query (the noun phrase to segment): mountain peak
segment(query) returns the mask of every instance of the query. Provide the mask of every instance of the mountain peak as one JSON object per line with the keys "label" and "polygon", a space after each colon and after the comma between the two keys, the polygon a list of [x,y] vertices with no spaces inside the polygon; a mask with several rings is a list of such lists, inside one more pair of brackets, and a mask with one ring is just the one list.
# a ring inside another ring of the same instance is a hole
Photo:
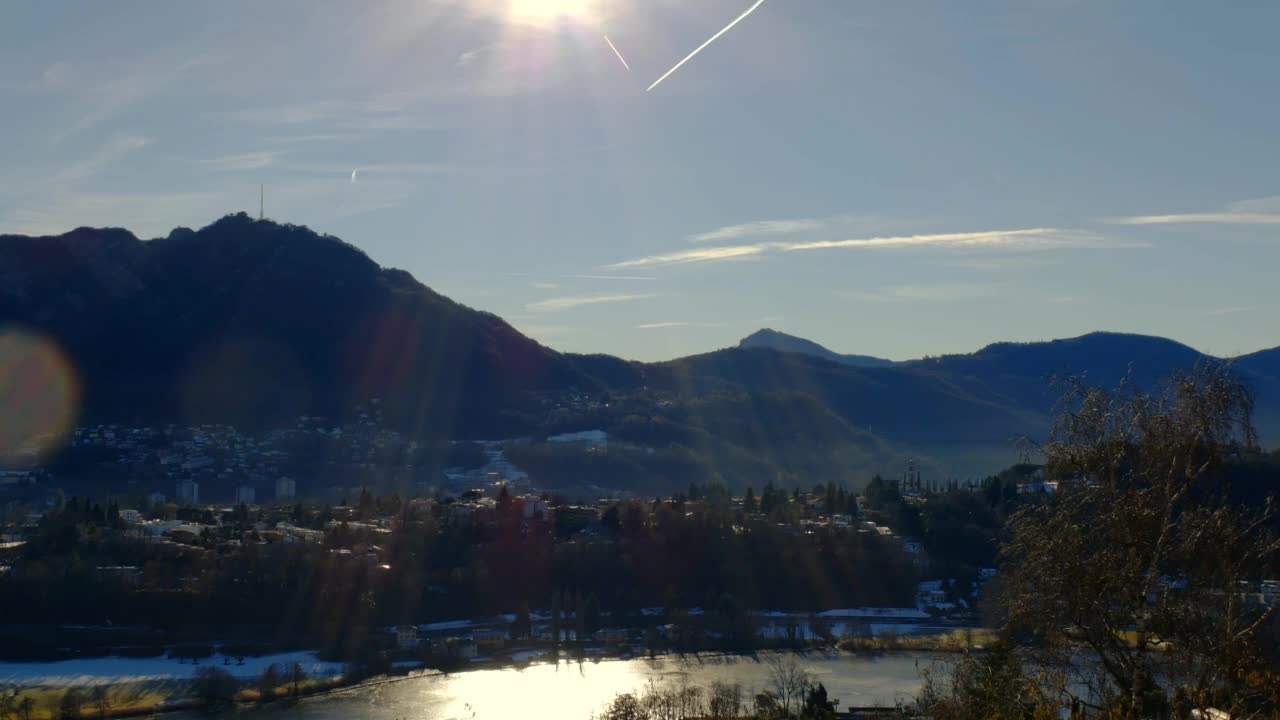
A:
{"label": "mountain peak", "polygon": [[892,361],[869,356],[840,354],[812,341],[775,330],[771,328],[763,328],[740,340],[738,348],[767,348],[783,352],[788,352],[813,356],[846,365],[861,367],[879,367],[891,365]]}

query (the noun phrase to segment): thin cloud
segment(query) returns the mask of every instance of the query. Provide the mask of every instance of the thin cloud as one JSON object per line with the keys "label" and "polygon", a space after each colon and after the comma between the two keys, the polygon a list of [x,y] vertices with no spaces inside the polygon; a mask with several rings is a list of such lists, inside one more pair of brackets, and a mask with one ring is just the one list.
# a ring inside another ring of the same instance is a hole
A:
{"label": "thin cloud", "polygon": [[1188,224],[1226,224],[1261,225],[1280,224],[1280,213],[1216,212],[1218,213],[1197,213],[1139,216],[1108,219],[1111,224],[1136,226],[1145,225]]}
{"label": "thin cloud", "polygon": [[707,242],[718,242],[758,236],[777,235],[820,230],[826,227],[826,222],[820,219],[800,218],[793,219],[767,220],[727,226],[703,233],[687,236],[689,241],[698,243]]}
{"label": "thin cloud", "polygon": [[59,142],[67,136],[90,129],[123,112],[130,107],[153,96],[166,92],[194,71],[214,63],[215,59],[205,56],[197,57],[176,65],[154,56],[148,61],[144,61],[112,77],[102,79],[96,68],[74,67],[66,63],[60,64],[46,80],[54,82],[61,90],[80,85],[77,91],[85,106],[77,121],[64,132],[55,136],[55,142]]}
{"label": "thin cloud", "polygon": [[572,296],[553,298],[528,304],[525,307],[526,311],[540,313],[561,311],[586,306],[599,304],[625,302],[650,298],[655,296],[649,294],[623,294],[613,295]]}
{"label": "thin cloud", "polygon": [[580,275],[570,275],[565,277],[581,279],[606,280],[637,281],[651,281],[656,280],[656,277],[648,276],[629,276],[607,275]]}
{"label": "thin cloud", "polygon": [[314,101],[308,102],[205,113],[205,117],[210,119],[234,121],[248,124],[279,125],[284,126],[309,124],[329,120],[341,114],[348,109],[348,105],[334,101]]}
{"label": "thin cloud", "polygon": [[58,187],[77,183],[95,176],[108,167],[149,144],[149,140],[142,136],[117,136],[103,144],[100,148],[87,158],[63,169],[51,178],[51,184]]}
{"label": "thin cloud", "polygon": [[724,327],[724,323],[689,322],[691,321],[665,321],[639,324],[634,327],[637,329],[647,330],[656,329],[687,328],[709,328]]}
{"label": "thin cloud", "polygon": [[668,322],[659,322],[639,324],[634,327],[637,329],[658,329],[682,327],[687,327],[691,325],[691,323],[683,321],[670,321]]}
{"label": "thin cloud", "polygon": [[957,233],[940,233],[792,243],[779,245],[779,249],[786,252],[846,248],[891,248],[936,247],[1036,250],[1058,249],[1067,247],[1088,248],[1147,247],[1145,243],[1116,242],[1094,233],[1076,230],[1065,230],[1053,228],[1031,228],[1026,229]]}
{"label": "thin cloud", "polygon": [[225,156],[206,160],[202,162],[212,170],[220,172],[229,172],[246,171],[260,169],[273,164],[281,153],[270,151],[261,151]]}
{"label": "thin cloud", "polygon": [[957,233],[942,233],[799,242],[766,242],[751,244],[721,246],[654,255],[624,261],[608,266],[612,268],[650,267],[730,260],[766,254],[835,249],[890,249],[937,248],[1021,251],[1042,251],[1073,248],[1080,249],[1117,249],[1150,247],[1149,243],[1116,239],[1085,231],[1053,228],[1031,228],[1026,229]]}
{"label": "thin cloud", "polygon": [[[443,163],[428,163],[406,162],[400,163],[363,164],[358,167],[360,178],[377,175],[401,176],[433,175],[454,172],[458,167]],[[313,173],[323,175],[335,174],[349,175],[353,166],[351,164],[323,163],[321,164],[307,164],[289,165],[286,169],[303,173]]]}
{"label": "thin cloud", "polygon": [[539,289],[557,289],[561,286],[557,283],[539,282],[530,283],[532,288]]}
{"label": "thin cloud", "polygon": [[1149,215],[1142,215],[1107,219],[1106,223],[1137,226],[1146,225],[1189,224],[1217,224],[1262,225],[1280,224],[1280,196],[1265,197],[1240,201],[1228,205],[1222,211]]}
{"label": "thin cloud", "polygon": [[770,248],[770,244],[756,244],[754,245],[725,246],[676,252],[642,257],[615,263],[607,267],[618,269],[686,264],[737,259],[758,255],[765,252]]}

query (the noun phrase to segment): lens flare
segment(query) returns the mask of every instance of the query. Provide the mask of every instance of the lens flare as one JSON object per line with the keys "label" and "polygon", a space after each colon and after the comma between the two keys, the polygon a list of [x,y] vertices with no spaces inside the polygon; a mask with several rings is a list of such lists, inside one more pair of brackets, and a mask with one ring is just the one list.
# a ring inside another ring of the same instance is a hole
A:
{"label": "lens flare", "polygon": [[80,407],[80,388],[75,368],[56,343],[31,332],[13,327],[0,329],[0,463],[9,466],[36,463],[63,444],[75,425]]}
{"label": "lens flare", "polygon": [[509,17],[516,21],[532,24],[545,25],[562,19],[581,20],[589,18],[592,10],[593,0],[507,0],[506,10]]}

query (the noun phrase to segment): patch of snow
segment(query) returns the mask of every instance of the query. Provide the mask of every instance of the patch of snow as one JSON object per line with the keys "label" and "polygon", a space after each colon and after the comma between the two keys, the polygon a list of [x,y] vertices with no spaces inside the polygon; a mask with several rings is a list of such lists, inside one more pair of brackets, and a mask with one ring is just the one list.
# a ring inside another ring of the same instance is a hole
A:
{"label": "patch of snow", "polygon": [[894,608],[872,607],[834,609],[818,613],[819,617],[830,618],[883,618],[906,619],[929,619],[929,614],[917,608]]}
{"label": "patch of snow", "polygon": [[244,665],[237,664],[237,658],[215,654],[197,664],[182,662],[166,656],[151,658],[128,658],[116,657],[90,658],[48,662],[0,662],[0,684],[14,684],[22,686],[68,686],[107,681],[117,682],[160,679],[190,679],[202,668],[217,667],[242,680],[255,678],[273,663],[289,667],[295,662],[301,665],[308,677],[334,677],[343,674],[344,664],[320,661],[315,653],[304,651],[244,658]]}
{"label": "patch of snow", "polygon": [[418,626],[421,632],[428,632],[466,629],[471,627],[475,624],[469,620],[452,620],[426,624]]}

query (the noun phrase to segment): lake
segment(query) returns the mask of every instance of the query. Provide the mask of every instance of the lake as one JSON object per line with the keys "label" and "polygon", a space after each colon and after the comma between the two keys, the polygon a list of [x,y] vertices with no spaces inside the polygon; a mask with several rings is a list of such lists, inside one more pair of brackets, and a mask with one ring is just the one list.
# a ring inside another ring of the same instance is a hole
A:
{"label": "lake", "polygon": [[[686,678],[690,684],[707,686],[716,681],[741,683],[747,696],[769,685],[769,667],[760,658],[708,655],[694,658],[664,657],[655,660],[641,659],[550,663],[518,668],[472,670],[449,675],[433,675],[353,689],[292,704],[279,703],[258,708],[227,710],[223,716],[244,720],[395,720],[403,718],[418,720],[505,720],[515,717],[555,720],[587,720],[618,694],[642,689],[651,680],[675,684]],[[840,699],[840,706],[891,706],[896,700],[913,698],[920,685],[919,669],[944,661],[944,657],[920,653],[893,653],[875,656],[834,653],[795,655],[800,665],[827,687],[830,697]],[[181,717],[209,719],[208,713]]]}

